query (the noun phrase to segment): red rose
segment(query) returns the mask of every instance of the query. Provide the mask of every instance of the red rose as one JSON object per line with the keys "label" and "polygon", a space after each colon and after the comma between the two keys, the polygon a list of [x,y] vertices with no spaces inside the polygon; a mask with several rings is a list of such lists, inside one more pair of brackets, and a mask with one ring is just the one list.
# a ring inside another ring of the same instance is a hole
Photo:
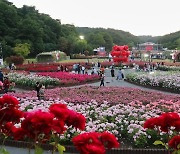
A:
{"label": "red rose", "polygon": [[72,126],[71,125],[75,127],[75,128],[79,128],[80,130],[84,130],[85,128],[85,124],[86,120],[84,116],[83,115],[72,110],[68,110],[68,117],[66,121],[65,122],[68,126]]}
{"label": "red rose", "polygon": [[44,134],[48,136],[52,129],[51,127],[52,127],[54,115],[48,112],[44,112],[40,110],[32,112],[28,112],[25,114],[25,118],[22,122],[21,127],[25,130],[26,130],[28,136],[32,138],[36,137],[40,134]]}
{"label": "red rose", "polygon": [[54,114],[56,118],[61,119],[59,120],[65,121],[67,119],[68,115],[68,109],[66,105],[64,104],[52,104],[49,108],[50,112]]}
{"label": "red rose", "polygon": [[176,149],[180,149],[180,148],[178,148],[179,143],[180,145],[180,135],[176,136],[174,136],[168,143],[168,145],[172,148]]}
{"label": "red rose", "polygon": [[146,120],[144,124],[144,128],[153,129],[155,128],[156,125],[157,127],[158,119],[159,118],[151,118],[147,120]]}
{"label": "red rose", "polygon": [[114,136],[114,135],[111,134],[107,132],[102,133],[90,132],[91,133],[87,133],[81,134],[73,138],[72,141],[76,148],[83,154],[105,154],[105,147],[111,148],[115,147],[119,147],[119,144]]}
{"label": "red rose", "polygon": [[112,134],[108,132],[103,132],[101,135],[100,140],[101,138],[101,141],[104,145],[106,147],[109,149],[114,148],[118,148],[119,146],[119,144],[115,136]]}

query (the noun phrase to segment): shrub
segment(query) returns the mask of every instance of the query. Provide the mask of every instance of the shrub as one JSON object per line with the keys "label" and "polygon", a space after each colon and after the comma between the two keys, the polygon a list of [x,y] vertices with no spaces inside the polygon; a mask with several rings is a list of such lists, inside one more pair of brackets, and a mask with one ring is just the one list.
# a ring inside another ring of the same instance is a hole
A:
{"label": "shrub", "polygon": [[25,59],[21,56],[11,56],[9,57],[8,57],[5,59],[6,63],[14,63],[15,65],[19,65],[23,64],[24,60]]}

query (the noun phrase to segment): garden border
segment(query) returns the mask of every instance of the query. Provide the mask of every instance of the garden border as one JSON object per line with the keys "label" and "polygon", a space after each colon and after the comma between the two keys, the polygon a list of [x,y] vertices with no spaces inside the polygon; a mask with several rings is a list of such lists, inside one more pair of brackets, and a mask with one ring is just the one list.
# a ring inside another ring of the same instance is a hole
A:
{"label": "garden border", "polygon": [[180,94],[180,92],[178,92],[174,90],[164,88],[153,86],[147,85],[143,85],[136,82],[130,81],[126,79],[123,80],[125,81],[135,85],[147,88],[154,90],[152,89],[157,90],[158,90],[167,92],[175,94]]}
{"label": "garden border", "polygon": [[[115,149],[107,150],[106,154],[169,154],[169,152],[167,150],[163,149],[123,149],[119,148],[121,149]],[[4,145],[7,146],[15,147],[20,148],[27,148],[32,146],[32,143],[30,142],[19,141],[11,140],[5,140]],[[66,151],[64,152],[73,153],[71,154],[75,153],[78,154],[78,152],[75,148],[74,146],[66,145],[65,144]],[[53,147],[49,144],[42,144],[42,148],[45,150],[51,150],[52,148]],[[1,140],[0,141],[1,146],[3,142],[2,140]],[[33,150],[33,147],[32,148]]]}

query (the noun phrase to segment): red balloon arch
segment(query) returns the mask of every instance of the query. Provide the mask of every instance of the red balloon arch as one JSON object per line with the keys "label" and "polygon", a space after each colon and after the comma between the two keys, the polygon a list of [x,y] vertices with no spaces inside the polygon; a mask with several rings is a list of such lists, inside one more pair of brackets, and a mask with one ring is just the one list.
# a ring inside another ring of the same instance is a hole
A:
{"label": "red balloon arch", "polygon": [[113,45],[112,51],[110,53],[112,57],[114,62],[127,62],[128,60],[128,58],[130,54],[129,47],[127,45],[121,46],[115,45],[114,47]]}

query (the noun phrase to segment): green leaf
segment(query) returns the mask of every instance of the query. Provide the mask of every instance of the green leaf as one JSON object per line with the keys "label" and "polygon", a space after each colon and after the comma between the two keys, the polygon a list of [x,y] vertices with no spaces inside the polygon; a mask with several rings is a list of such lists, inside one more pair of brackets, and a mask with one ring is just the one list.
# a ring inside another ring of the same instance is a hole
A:
{"label": "green leaf", "polygon": [[[179,151],[178,149],[177,154],[180,154],[180,150]],[[180,145],[179,143],[178,147]]]}
{"label": "green leaf", "polygon": [[153,143],[155,145],[161,145],[165,146],[165,144],[161,141],[158,140]]}
{"label": "green leaf", "polygon": [[9,154],[9,152],[4,148],[0,148],[0,154]]}
{"label": "green leaf", "polygon": [[167,150],[169,149],[168,145],[164,144],[166,145],[164,145]]}
{"label": "green leaf", "polygon": [[54,146],[55,144],[55,142],[53,142],[49,143]]}
{"label": "green leaf", "polygon": [[177,151],[173,151],[172,154],[177,154]]}
{"label": "green leaf", "polygon": [[178,144],[177,147],[177,149],[180,149],[180,144]]}
{"label": "green leaf", "polygon": [[35,154],[43,154],[43,149],[40,147],[36,145],[35,148]]}
{"label": "green leaf", "polygon": [[64,150],[65,152],[65,147],[59,144],[58,143],[57,148],[59,152],[59,154],[63,154]]}

